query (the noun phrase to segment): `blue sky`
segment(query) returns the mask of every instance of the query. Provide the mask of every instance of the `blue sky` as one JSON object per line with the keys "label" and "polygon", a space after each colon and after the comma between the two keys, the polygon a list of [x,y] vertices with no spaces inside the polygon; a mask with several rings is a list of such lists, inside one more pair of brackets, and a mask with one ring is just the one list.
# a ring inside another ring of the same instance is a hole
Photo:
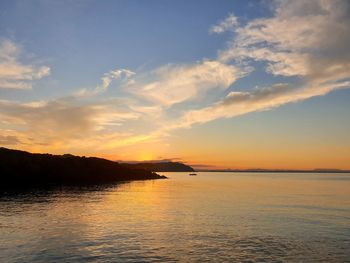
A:
{"label": "blue sky", "polygon": [[[186,63],[216,56],[218,50],[226,45],[227,37],[211,35],[208,31],[209,27],[228,15],[233,10],[241,14],[242,19],[247,19],[269,12],[268,8],[259,8],[262,4],[255,6],[241,2],[223,1],[216,3],[212,1],[151,1],[147,3],[140,1],[104,1],[100,3],[96,1],[4,1],[2,4],[0,36],[9,39],[24,47],[27,53],[31,53],[51,67],[51,76],[55,81],[56,87],[47,87],[47,83],[37,83],[37,87],[45,86],[42,91],[49,96],[51,94],[59,96],[78,87],[93,86],[98,84],[100,76],[111,69],[118,67],[147,70],[169,63]],[[25,94],[27,100],[36,93]]]}
{"label": "blue sky", "polygon": [[[349,5],[346,1],[313,1],[301,1],[2,1],[0,5],[0,98],[1,102],[0,143],[4,146],[34,151],[94,155],[115,159],[139,159],[179,158],[189,163],[205,163],[222,167],[273,167],[277,161],[279,167],[348,167],[350,153],[349,88]],[[283,147],[293,147],[289,154]],[[327,149],[334,152],[327,158]]]}

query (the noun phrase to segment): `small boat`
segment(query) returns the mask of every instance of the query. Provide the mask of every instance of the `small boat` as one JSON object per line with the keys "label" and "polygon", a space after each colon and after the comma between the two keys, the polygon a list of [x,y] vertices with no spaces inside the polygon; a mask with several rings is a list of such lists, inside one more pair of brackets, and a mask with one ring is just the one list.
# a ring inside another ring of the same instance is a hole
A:
{"label": "small boat", "polygon": [[190,173],[189,176],[196,176],[198,174],[194,173]]}

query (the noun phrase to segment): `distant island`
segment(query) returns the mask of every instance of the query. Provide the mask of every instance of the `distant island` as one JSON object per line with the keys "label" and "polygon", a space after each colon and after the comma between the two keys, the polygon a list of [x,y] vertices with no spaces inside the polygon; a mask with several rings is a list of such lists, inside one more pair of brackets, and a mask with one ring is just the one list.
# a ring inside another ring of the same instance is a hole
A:
{"label": "distant island", "polygon": [[168,162],[146,162],[126,163],[122,163],[127,167],[132,168],[143,169],[154,172],[193,172],[195,171],[192,167],[179,162],[170,162],[166,161]]}
{"label": "distant island", "polygon": [[63,155],[41,154],[31,153],[23,151],[9,149],[0,147],[0,189],[15,187],[43,186],[58,185],[73,185],[94,184],[109,183],[121,181],[156,179],[162,179],[167,178],[152,171],[137,166],[127,165],[105,159],[93,157],[81,157],[68,154]]}

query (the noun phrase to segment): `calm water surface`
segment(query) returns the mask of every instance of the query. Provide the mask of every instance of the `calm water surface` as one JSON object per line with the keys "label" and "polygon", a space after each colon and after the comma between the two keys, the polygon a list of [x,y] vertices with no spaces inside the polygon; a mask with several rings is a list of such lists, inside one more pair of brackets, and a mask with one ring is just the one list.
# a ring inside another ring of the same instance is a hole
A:
{"label": "calm water surface", "polygon": [[350,174],[210,173],[201,173],[192,177],[185,173],[164,173],[171,179],[165,180],[139,181],[103,187],[61,189],[49,191],[34,191],[23,194],[0,194],[0,262],[179,262],[350,262]]}

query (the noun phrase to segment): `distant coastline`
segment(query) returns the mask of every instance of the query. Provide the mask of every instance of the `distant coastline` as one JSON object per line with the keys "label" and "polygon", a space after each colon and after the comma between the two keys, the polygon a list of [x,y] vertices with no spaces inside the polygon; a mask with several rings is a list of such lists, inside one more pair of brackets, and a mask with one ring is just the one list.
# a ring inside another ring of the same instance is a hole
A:
{"label": "distant coastline", "polygon": [[247,172],[262,173],[350,173],[350,170],[332,169],[321,169],[303,170],[299,170],[279,169],[198,169],[195,171],[202,172],[239,172],[243,173]]}

